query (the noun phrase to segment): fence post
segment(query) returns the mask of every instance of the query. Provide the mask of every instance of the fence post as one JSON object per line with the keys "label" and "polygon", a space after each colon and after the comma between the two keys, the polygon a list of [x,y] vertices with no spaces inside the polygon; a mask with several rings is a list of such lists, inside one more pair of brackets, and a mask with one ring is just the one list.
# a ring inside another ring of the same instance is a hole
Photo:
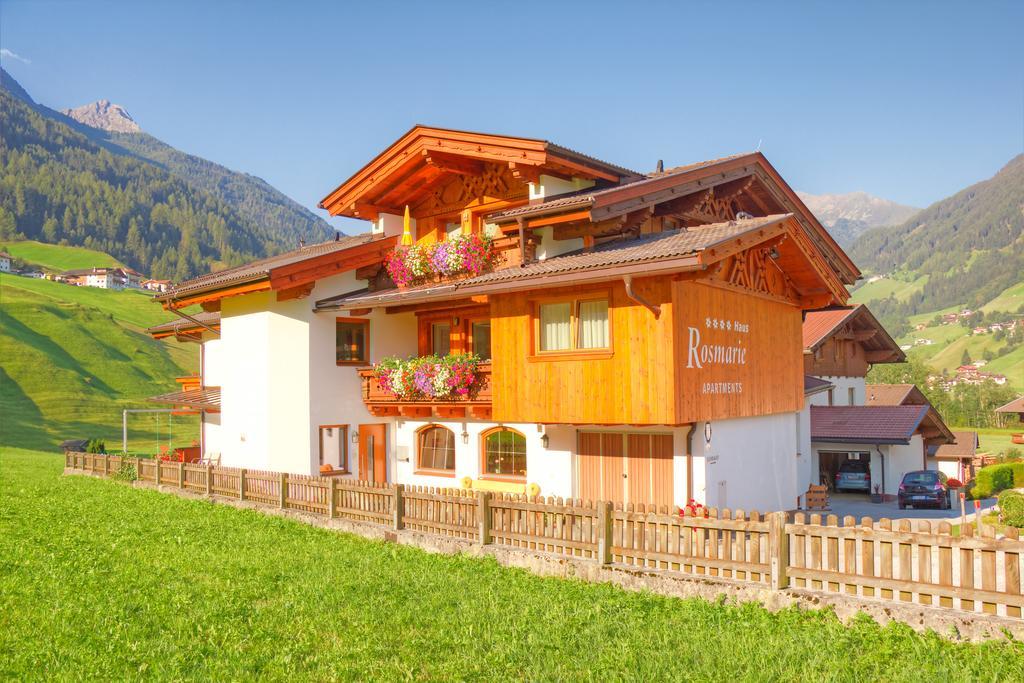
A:
{"label": "fence post", "polygon": [[184,486],[184,462],[178,462],[178,488],[183,490]]}
{"label": "fence post", "polygon": [[395,530],[401,530],[403,527],[404,506],[403,489],[403,484],[395,484],[394,488],[393,511],[393,516],[392,525]]}
{"label": "fence post", "polygon": [[613,519],[611,503],[606,501],[600,501],[597,503],[598,521],[598,549],[597,558],[599,563],[603,565],[612,563],[612,527]]}
{"label": "fence post", "polygon": [[481,545],[486,545],[491,543],[490,493],[486,491],[479,491],[477,494],[477,511],[479,535],[479,541]]}
{"label": "fence post", "polygon": [[208,462],[206,468],[206,474],[205,487],[207,496],[212,496],[212,464]]}
{"label": "fence post", "polygon": [[135,476],[137,481],[141,481],[143,480],[141,472],[141,458],[136,456],[135,461]]}
{"label": "fence post", "polygon": [[239,500],[245,500],[246,476],[246,468],[241,468],[239,474]]}
{"label": "fence post", "polygon": [[104,461],[104,465],[103,469],[104,477],[109,477],[109,456],[105,455],[103,461]]}
{"label": "fence post", "polygon": [[159,488],[161,480],[161,461],[158,455],[154,458],[155,466],[155,487]]}
{"label": "fence post", "polygon": [[328,515],[331,519],[336,518],[336,509],[335,505],[337,486],[337,480],[334,476],[329,478],[328,495]]}
{"label": "fence post", "polygon": [[769,558],[771,585],[771,590],[780,590],[789,586],[788,568],[789,558],[789,539],[785,528],[787,517],[787,512],[780,511],[766,514],[769,530]]}
{"label": "fence post", "polygon": [[287,474],[284,472],[280,472],[280,489],[279,504],[281,509],[286,509],[287,487]]}

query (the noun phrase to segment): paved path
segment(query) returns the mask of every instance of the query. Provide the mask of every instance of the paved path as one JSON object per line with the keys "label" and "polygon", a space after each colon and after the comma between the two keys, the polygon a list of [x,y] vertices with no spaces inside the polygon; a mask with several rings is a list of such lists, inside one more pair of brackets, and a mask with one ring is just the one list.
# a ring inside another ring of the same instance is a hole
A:
{"label": "paved path", "polygon": [[[898,520],[906,519],[915,522],[919,520],[946,521],[957,525],[960,521],[960,511],[959,502],[954,499],[952,510],[943,510],[931,508],[900,510],[896,501],[873,504],[866,495],[842,493],[831,495],[831,511],[822,514],[834,514],[841,519],[847,515],[853,515],[858,521],[866,516],[876,520],[883,518]],[[968,520],[973,520],[974,507],[973,501],[967,500],[965,508]],[[989,509],[997,502],[994,497],[982,501],[982,511]]]}

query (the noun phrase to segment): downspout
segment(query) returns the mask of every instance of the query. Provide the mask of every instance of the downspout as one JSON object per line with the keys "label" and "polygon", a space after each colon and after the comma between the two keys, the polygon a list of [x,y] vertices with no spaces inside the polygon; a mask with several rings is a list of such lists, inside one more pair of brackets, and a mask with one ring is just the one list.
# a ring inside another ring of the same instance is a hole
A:
{"label": "downspout", "polygon": [[627,297],[643,306],[652,312],[657,320],[660,315],[660,306],[651,303],[643,297],[635,293],[632,286],[632,275],[623,275],[623,281]]}
{"label": "downspout", "polygon": [[884,455],[881,451],[878,444],[876,444],[876,451],[880,457],[881,477],[881,493],[882,499],[884,502],[885,490],[885,459]]}
{"label": "downspout", "polygon": [[695,423],[690,423],[687,435],[685,439],[686,447],[686,471],[687,483],[686,506],[693,498],[693,456],[692,441],[695,430]]}

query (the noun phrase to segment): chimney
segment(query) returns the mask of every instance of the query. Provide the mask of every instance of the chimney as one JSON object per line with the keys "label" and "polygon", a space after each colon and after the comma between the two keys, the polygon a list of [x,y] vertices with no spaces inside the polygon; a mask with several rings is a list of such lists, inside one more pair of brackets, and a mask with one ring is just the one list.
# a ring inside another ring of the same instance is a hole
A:
{"label": "chimney", "polygon": [[656,169],[656,173],[660,173],[664,172],[664,163],[662,159],[657,160]]}

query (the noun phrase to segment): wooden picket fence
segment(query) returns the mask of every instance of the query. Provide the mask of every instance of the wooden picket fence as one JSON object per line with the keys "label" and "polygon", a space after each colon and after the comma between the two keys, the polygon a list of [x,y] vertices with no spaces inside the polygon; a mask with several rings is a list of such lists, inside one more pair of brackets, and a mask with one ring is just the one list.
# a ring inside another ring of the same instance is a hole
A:
{"label": "wooden picket fence", "polygon": [[977,537],[970,526],[954,537],[949,522],[919,522],[915,530],[908,521],[872,520],[798,513],[790,521],[784,512],[767,513],[709,509],[700,516],[672,514],[668,509],[568,499],[363,482],[352,480],[82,453],[66,453],[66,468],[115,477],[124,466],[134,466],[138,480],[208,495],[214,495],[327,517],[367,522],[396,530],[404,529],[483,544],[594,561],[606,565],[736,581],[778,590],[791,588],[1021,618],[1024,605],[1020,566],[1024,546],[1015,529],[997,540],[989,526]]}

